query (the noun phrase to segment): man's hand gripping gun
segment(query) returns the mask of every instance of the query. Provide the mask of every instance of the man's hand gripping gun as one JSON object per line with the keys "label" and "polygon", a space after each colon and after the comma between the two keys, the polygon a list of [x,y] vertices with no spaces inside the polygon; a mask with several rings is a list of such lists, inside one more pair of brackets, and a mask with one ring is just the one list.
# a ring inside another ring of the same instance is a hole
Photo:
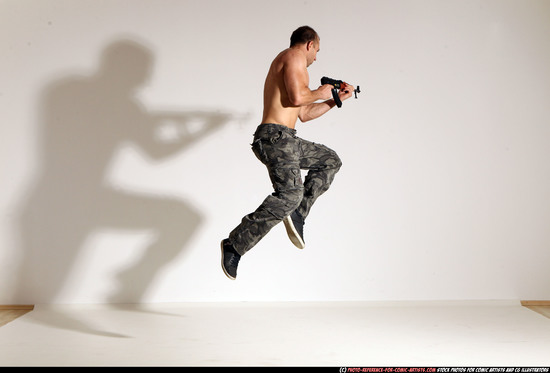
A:
{"label": "man's hand gripping gun", "polygon": [[[338,90],[346,89],[344,88],[348,85],[347,84],[341,80],[337,80],[330,78],[326,77],[322,77],[324,78],[321,78],[321,83],[322,85],[329,84],[333,86],[332,91],[332,95],[335,102],[338,108],[342,107],[342,102],[338,94]],[[355,97],[357,100],[357,93],[361,93],[359,85],[354,91]]]}

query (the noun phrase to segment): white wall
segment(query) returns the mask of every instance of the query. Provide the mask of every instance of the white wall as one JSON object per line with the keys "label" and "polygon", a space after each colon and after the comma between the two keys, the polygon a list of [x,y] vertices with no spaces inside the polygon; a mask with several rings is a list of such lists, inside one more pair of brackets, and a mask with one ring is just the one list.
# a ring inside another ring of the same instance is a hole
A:
{"label": "white wall", "polygon": [[[0,0],[0,132],[0,304],[59,302],[63,303],[302,300],[550,299],[550,104],[550,1],[387,0],[371,1],[306,1],[62,0]],[[280,225],[242,259],[237,282],[226,279],[220,268],[219,241],[271,191],[266,172],[250,151],[251,137],[261,118],[261,90],[269,62],[287,45],[291,31],[305,23],[318,29],[322,42],[317,62],[310,67],[311,87],[315,88],[323,74],[361,85],[363,93],[314,122],[298,125],[299,135],[337,150],[344,164],[330,191],[319,199],[306,223],[306,249],[300,252],[291,245]],[[205,128],[204,136],[184,144],[179,151],[165,157],[155,138],[172,147],[179,128],[173,121],[185,122],[196,136]],[[125,82],[135,83],[147,68],[148,58],[154,61],[149,79],[133,96],[121,90]],[[109,77],[100,74],[108,47],[120,53],[106,65],[117,71]],[[149,118],[164,118],[160,132],[148,133]]]}

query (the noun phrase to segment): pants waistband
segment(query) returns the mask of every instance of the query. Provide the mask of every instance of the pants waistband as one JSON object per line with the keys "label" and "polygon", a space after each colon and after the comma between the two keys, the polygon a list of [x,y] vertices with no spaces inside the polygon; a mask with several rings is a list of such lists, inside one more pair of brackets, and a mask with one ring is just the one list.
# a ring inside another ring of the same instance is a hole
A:
{"label": "pants waistband", "polygon": [[297,131],[284,125],[273,123],[263,123],[258,126],[256,130],[255,135],[257,135],[263,132],[277,131],[281,131],[289,133],[293,135],[295,135]]}

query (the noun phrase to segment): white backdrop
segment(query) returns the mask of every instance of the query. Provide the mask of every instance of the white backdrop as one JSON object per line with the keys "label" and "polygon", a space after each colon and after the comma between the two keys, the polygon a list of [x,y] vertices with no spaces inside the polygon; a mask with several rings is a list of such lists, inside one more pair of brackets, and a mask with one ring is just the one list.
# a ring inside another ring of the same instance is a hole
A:
{"label": "white backdrop", "polygon": [[[31,303],[175,302],[193,301],[550,299],[550,277],[550,1],[386,0],[324,1],[45,0],[0,0],[0,153],[0,304]],[[361,86],[363,93],[316,121],[298,125],[298,135],[337,150],[344,164],[331,189],[319,199],[305,225],[306,250],[294,249],[281,224],[241,260],[237,282],[226,279],[220,267],[219,242],[271,192],[266,171],[250,151],[251,137],[261,118],[263,81],[272,58],[287,46],[291,31],[306,23],[321,35],[321,51],[310,69],[311,87],[316,88],[323,74]]]}

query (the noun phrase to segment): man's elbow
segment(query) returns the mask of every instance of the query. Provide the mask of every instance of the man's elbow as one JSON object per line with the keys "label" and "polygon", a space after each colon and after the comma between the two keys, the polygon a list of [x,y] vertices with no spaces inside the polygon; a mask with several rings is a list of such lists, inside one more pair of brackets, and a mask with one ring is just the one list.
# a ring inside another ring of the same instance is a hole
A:
{"label": "man's elbow", "polygon": [[295,107],[300,107],[305,106],[311,103],[311,97],[305,91],[295,90],[288,93],[288,99],[291,105]]}
{"label": "man's elbow", "polygon": [[309,121],[315,118],[313,118],[306,113],[300,113],[298,117],[301,122],[304,123]]}
{"label": "man's elbow", "polygon": [[294,107],[299,107],[304,106],[305,101],[302,97],[296,96],[293,96],[289,97],[289,99],[290,104]]}

